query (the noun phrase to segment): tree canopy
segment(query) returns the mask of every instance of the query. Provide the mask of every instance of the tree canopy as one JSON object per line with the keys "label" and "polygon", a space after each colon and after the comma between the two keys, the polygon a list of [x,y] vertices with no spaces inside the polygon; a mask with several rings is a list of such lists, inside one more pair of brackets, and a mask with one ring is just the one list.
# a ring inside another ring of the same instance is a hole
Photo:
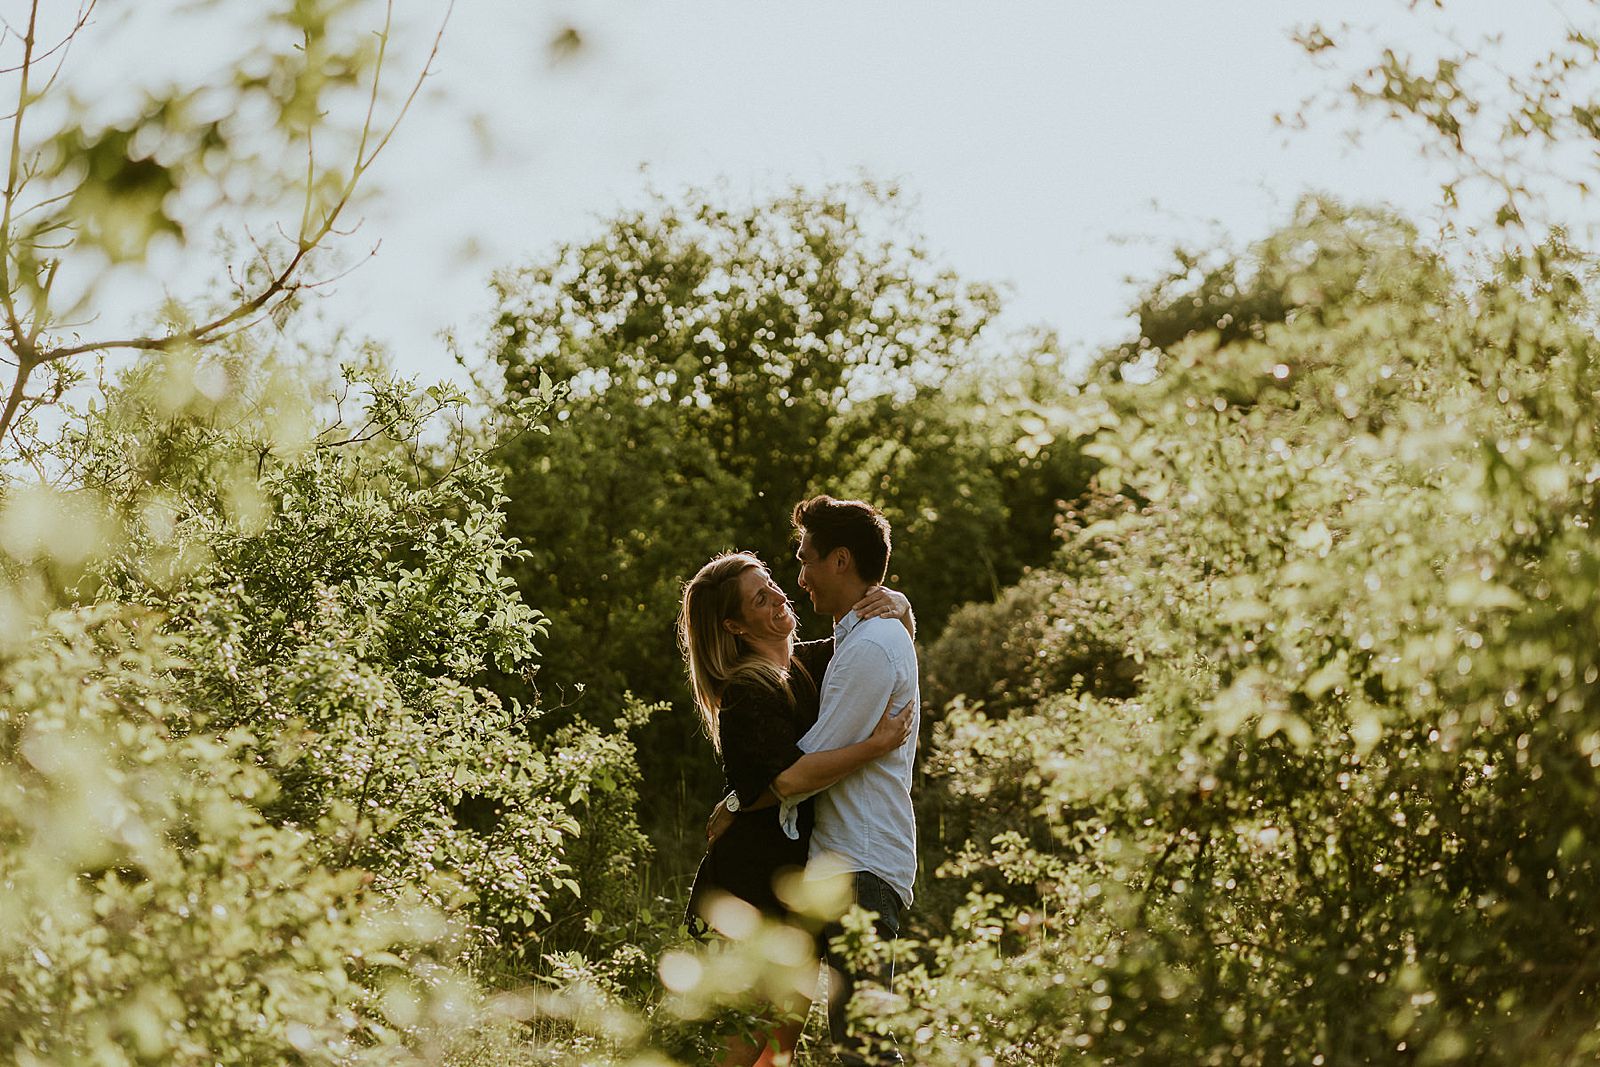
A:
{"label": "tree canopy", "polygon": [[734,210],[705,190],[620,215],[590,239],[558,249],[544,261],[496,278],[500,310],[490,341],[511,399],[533,395],[551,381],[569,390],[552,435],[527,435],[503,452],[509,530],[527,546],[515,572],[525,598],[552,621],[535,684],[598,692],[674,700],[680,711],[651,725],[644,776],[657,795],[676,796],[686,775],[700,794],[709,790],[710,751],[697,737],[672,631],[682,582],[716,551],[742,547],[759,553],[796,597],[790,513],[795,502],[819,492],[866,498],[882,507],[897,531],[889,581],[914,590],[923,628],[935,631],[955,605],[992,594],[1050,552],[1056,502],[1082,491],[1089,470],[1075,448],[1039,435],[1044,411],[1070,388],[1048,340],[1004,346],[984,332],[999,305],[995,293],[934,264],[911,232],[893,190],[855,186],[789,193]]}

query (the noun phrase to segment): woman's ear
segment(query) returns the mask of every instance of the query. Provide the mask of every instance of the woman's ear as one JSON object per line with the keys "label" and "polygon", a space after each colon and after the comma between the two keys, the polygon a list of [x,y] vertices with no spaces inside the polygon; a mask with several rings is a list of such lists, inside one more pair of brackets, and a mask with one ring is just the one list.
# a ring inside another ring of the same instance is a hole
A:
{"label": "woman's ear", "polygon": [[735,624],[733,619],[724,619],[721,624],[727,632],[736,637],[742,636],[742,631],[735,629]]}

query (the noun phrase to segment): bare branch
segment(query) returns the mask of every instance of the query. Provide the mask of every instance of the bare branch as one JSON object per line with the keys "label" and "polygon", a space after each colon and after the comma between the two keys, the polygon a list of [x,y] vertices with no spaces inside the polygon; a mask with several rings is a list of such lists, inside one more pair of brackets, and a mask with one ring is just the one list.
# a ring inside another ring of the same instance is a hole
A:
{"label": "bare branch", "polygon": [[[4,407],[0,412],[0,435],[10,432],[19,406],[23,399],[28,379],[35,365],[29,361],[19,357],[19,366]],[[1,435],[0,440],[5,439]]]}
{"label": "bare branch", "polygon": [[[374,77],[360,139],[357,146],[352,174],[352,182],[358,177],[363,167],[362,161],[369,135],[372,129],[379,92],[383,65],[391,32],[393,13],[393,0],[387,0],[384,26],[379,35],[378,54],[375,63]],[[424,67],[424,73],[431,63],[432,54]],[[447,9],[446,21],[450,15]]]}
{"label": "bare branch", "polygon": [[38,338],[49,321],[49,299],[61,261],[53,258],[47,265],[44,279],[40,286],[40,295],[27,340],[27,349],[36,351]]}
{"label": "bare branch", "polygon": [[[37,211],[42,210],[54,204],[70,199],[72,193],[69,191],[35,202],[14,215],[13,221],[16,222]],[[23,180],[24,184],[28,181],[26,175]]]}
{"label": "bare branch", "polygon": [[[87,0],[87,3],[81,4],[73,26],[55,45],[33,57],[33,62],[37,63],[49,58],[57,52],[69,48],[72,42],[88,23],[98,0]],[[8,67],[0,67],[0,75],[12,74],[24,69],[23,65]],[[5,27],[7,32],[20,37],[7,23]]]}
{"label": "bare branch", "polygon": [[315,182],[315,132],[313,127],[307,131],[306,189],[299,231],[299,239],[303,241],[305,234],[309,231],[313,205]]}
{"label": "bare branch", "polygon": [[[27,351],[16,310],[10,269],[13,216],[18,189],[22,125],[29,98],[28,86],[33,62],[33,52],[39,0],[34,0],[30,5],[28,26],[24,40],[24,55],[20,70],[18,103],[13,120],[7,182],[3,195],[3,207],[0,211],[0,240],[5,241],[5,248],[0,251],[0,301],[11,337],[9,343],[25,367],[30,362],[31,352]],[[20,396],[19,388],[27,376],[26,369],[20,371],[4,413],[0,415],[0,442],[9,426]]]}
{"label": "bare branch", "polygon": [[[454,8],[455,0],[450,0],[421,71],[397,114],[364,163],[360,165],[360,170],[352,175],[352,182],[375,160],[387,144],[419,94],[422,87],[431,73],[441,45],[443,36]],[[365,144],[365,134],[361,143]]]}
{"label": "bare branch", "polygon": [[[274,306],[303,287],[293,280],[307,257],[329,234],[338,232],[335,225],[350,201],[359,182],[390,141],[432,72],[455,3],[450,0],[422,68],[400,108],[369,150],[371,119],[376,103],[369,103],[369,113],[349,176],[341,187],[341,194],[313,233],[303,239],[287,264],[255,296],[209,322],[165,337],[143,337],[88,342],[39,352],[40,361],[53,361],[89,352],[116,349],[164,351],[188,345],[206,344],[232,332],[229,328],[262,312],[270,313]],[[374,85],[374,98],[390,31],[387,15]],[[8,424],[0,417],[0,440]],[[392,16],[393,2],[389,0],[388,11]]]}
{"label": "bare branch", "polygon": [[333,275],[310,282],[300,283],[297,288],[303,291],[313,291],[335,283],[354,273],[369,260],[375,258],[382,244],[381,240],[376,242],[363,259],[353,264],[349,267]]}

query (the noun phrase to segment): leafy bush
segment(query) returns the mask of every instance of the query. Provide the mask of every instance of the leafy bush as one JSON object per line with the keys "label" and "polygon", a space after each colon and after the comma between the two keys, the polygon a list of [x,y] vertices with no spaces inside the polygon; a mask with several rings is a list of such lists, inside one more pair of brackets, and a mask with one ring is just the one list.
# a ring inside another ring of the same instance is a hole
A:
{"label": "leafy bush", "polygon": [[[472,995],[457,966],[530,967],[565,945],[592,909],[576,876],[592,879],[597,901],[623,915],[634,883],[619,876],[647,852],[633,819],[634,753],[626,735],[649,711],[632,707],[610,735],[577,723],[540,742],[526,724],[538,711],[503,702],[476,683],[490,664],[520,670],[542,626],[503,571],[518,545],[503,534],[497,478],[482,460],[483,443],[461,438],[425,450],[418,438],[429,417],[461,402],[450,390],[421,391],[372,371],[348,383],[367,394],[354,429],[308,408],[290,370],[165,359],[140,365],[67,435],[60,454],[110,551],[94,545],[72,579],[101,603],[83,624],[65,619],[19,641],[3,674],[17,696],[9,713],[7,864],[33,890],[8,900],[7,958],[19,961],[5,1031],[52,1063],[132,1049],[177,1062],[256,1062],[306,1056],[319,1063],[432,1052],[441,1025],[465,1025]],[[7,531],[51,513],[32,496],[13,494],[4,518]],[[22,560],[9,537],[15,582],[43,569],[62,579],[49,554]],[[581,943],[639,970],[638,955],[590,932]],[[194,386],[220,374],[231,387],[204,391]]]}
{"label": "leafy bush", "polygon": [[278,828],[261,813],[277,791],[272,777],[241,754],[253,743],[247,731],[195,731],[171,642],[157,635],[148,614],[104,608],[54,617],[26,651],[3,664],[9,697],[0,718],[0,877],[8,889],[0,913],[0,1047],[10,1063],[143,1062],[186,1064],[294,1062],[340,1064],[391,1060],[402,1033],[382,1011],[385,991],[423,1001],[425,988],[396,954],[435,946],[450,953],[443,917],[401,894],[378,897],[362,869],[321,865],[314,839],[328,827]]}
{"label": "leafy bush", "polygon": [[[1155,381],[1079,415],[1098,428],[1092,449],[1143,504],[1111,517],[1096,535],[1117,545],[1103,569],[1084,567],[1070,538],[1059,563],[1080,598],[1123,619],[1126,654],[1143,664],[1132,696],[1047,697],[1000,724],[953,714],[931,758],[973,835],[948,872],[1007,893],[972,897],[970,921],[994,935],[939,944],[904,1021],[944,1063],[978,1062],[978,1052],[1025,1064],[1081,1051],[1098,1060],[1177,1062],[1564,1062],[1593,1055],[1596,853],[1596,603],[1600,573],[1593,533],[1600,438],[1592,397],[1600,358],[1577,262],[1559,244],[1506,259],[1476,285],[1461,285],[1403,223],[1355,216],[1360,241],[1324,239],[1348,215],[1316,204],[1276,241],[1316,247],[1287,279],[1288,311],[1257,338],[1199,333],[1163,352]],[[1000,832],[991,794],[1034,812],[1034,828]]]}
{"label": "leafy bush", "polygon": [[[550,918],[549,901],[579,892],[562,856],[579,829],[563,802],[545,792],[555,778],[525,728],[526,712],[469,683],[492,662],[507,668],[530,657],[541,622],[520,600],[502,564],[517,548],[502,532],[496,476],[469,455],[443,476],[420,482],[402,447],[416,417],[392,418],[393,411],[422,407],[396,383],[369,378],[374,400],[366,422],[381,425],[387,449],[328,444],[329,433],[261,469],[256,491],[263,505],[247,522],[185,489],[206,482],[193,472],[235,465],[251,451],[248,419],[186,451],[173,447],[156,386],[172,372],[150,368],[112,395],[103,414],[86,425],[80,462],[91,472],[166,440],[160,476],[100,481],[104,491],[144,496],[165,491],[177,513],[169,539],[204,545],[204,557],[173,587],[157,585],[147,557],[125,555],[104,573],[106,593],[163,610],[185,656],[184,682],[212,729],[248,728],[282,788],[269,814],[286,827],[331,827],[315,840],[318,859],[372,869],[384,891],[416,886],[442,907],[462,888],[484,929],[517,936]],[[210,410],[199,421],[217,427],[226,412]],[[255,391],[245,378],[237,391],[248,399]],[[228,401],[250,412],[249,400]],[[464,804],[480,816],[467,821]]]}
{"label": "leafy bush", "polygon": [[1128,507],[1127,500],[1101,493],[1089,493],[1065,509],[1058,528],[1065,542],[1054,567],[1031,574],[990,603],[972,603],[959,610],[929,650],[924,677],[924,697],[938,709],[958,697],[977,702],[995,715],[1030,706],[1053,692],[1083,692],[1119,698],[1133,695],[1141,668],[1129,639],[1140,620],[1108,595],[1106,578],[1122,565],[1123,545],[1115,533],[1117,516]]}
{"label": "leafy bush", "polygon": [[922,675],[922,696],[937,712],[957,700],[977,702],[996,714],[1038,698],[1055,680],[1036,651],[1050,622],[1048,606],[1057,581],[1053,576],[1031,576],[1004,590],[994,602],[976,602],[957,609],[938,638],[929,647]]}

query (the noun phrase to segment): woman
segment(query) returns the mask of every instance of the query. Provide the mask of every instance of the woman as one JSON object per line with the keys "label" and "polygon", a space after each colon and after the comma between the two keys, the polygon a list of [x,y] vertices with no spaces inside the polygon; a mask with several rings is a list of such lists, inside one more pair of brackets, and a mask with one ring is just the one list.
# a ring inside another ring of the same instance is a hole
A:
{"label": "woman", "polygon": [[[697,874],[687,917],[692,929],[705,923],[704,904],[719,892],[734,895],[775,918],[790,914],[772,886],[780,873],[805,866],[813,814],[810,800],[800,806],[799,840],[790,839],[779,826],[775,794],[807,793],[822,789],[904,742],[915,716],[887,707],[870,737],[844,748],[806,754],[796,744],[817,720],[821,679],[834,649],[832,639],[795,643],[797,620],[787,598],[756,555],[740,552],[713,557],[685,586],[678,626],[693,695],[706,731],[716,748],[737,813],[730,827],[713,842]],[[731,1040],[719,1064],[769,1064],[774,1055],[791,1053],[803,1024],[802,1020],[774,1028],[761,1046]],[[879,587],[853,608],[860,617],[893,616],[912,630],[908,601],[902,595]]]}

